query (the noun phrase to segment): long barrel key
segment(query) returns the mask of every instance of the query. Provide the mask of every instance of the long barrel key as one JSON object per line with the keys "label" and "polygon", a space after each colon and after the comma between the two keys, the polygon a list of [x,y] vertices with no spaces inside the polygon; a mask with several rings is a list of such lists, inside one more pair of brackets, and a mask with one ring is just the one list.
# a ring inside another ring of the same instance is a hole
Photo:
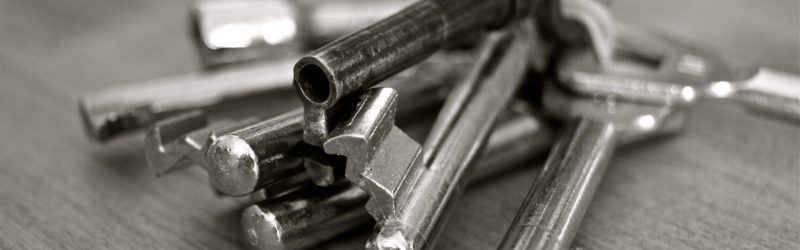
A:
{"label": "long barrel key", "polygon": [[[273,168],[285,169],[277,165],[262,163],[269,162],[273,159],[291,159],[296,157],[284,157],[286,150],[302,144],[302,127],[305,122],[302,109],[297,109],[279,117],[263,121],[222,136],[210,146],[207,156],[209,162],[212,182],[218,190],[225,194],[233,196],[241,196],[257,190],[264,183],[274,178],[266,178]],[[401,108],[401,113],[410,114],[440,102],[445,97],[439,94],[441,90],[449,88],[464,68],[461,61],[461,55],[443,56],[454,60],[446,61],[428,61],[386,81],[383,86],[388,86],[396,88],[402,93],[400,98],[406,98]],[[314,181],[320,184],[330,184],[334,178],[334,172],[329,168],[314,163],[309,171]],[[309,150],[322,150],[315,147],[308,147]]]}
{"label": "long barrel key", "polygon": [[284,59],[208,72],[201,72],[180,76],[156,80],[144,83],[127,85],[110,88],[85,95],[80,102],[81,117],[87,133],[91,138],[100,142],[104,142],[121,135],[145,128],[157,121],[179,113],[197,109],[206,109],[250,97],[263,96],[267,98],[290,93],[293,79],[291,69],[295,60]]}
{"label": "long barrel key", "polygon": [[562,116],[568,125],[551,152],[545,165],[535,180],[524,202],[498,249],[567,249],[570,245],[616,145],[644,139],[656,135],[676,132],[683,128],[684,113],[667,105],[648,105],[620,102],[610,99],[594,99],[590,97],[570,96],[550,84],[544,87],[544,105],[547,112]]}

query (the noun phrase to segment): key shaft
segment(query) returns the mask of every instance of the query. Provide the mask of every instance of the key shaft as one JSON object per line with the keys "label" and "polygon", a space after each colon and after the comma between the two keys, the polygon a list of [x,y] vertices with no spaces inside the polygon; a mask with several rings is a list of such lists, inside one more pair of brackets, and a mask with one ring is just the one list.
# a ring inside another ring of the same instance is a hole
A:
{"label": "key shaft", "polygon": [[292,77],[291,70],[294,60],[286,59],[209,72],[201,72],[142,83],[114,87],[85,95],[81,100],[79,105],[83,124],[89,137],[99,142],[106,142],[118,136],[142,129],[157,121],[182,112],[198,109],[208,109],[241,100],[249,97],[264,96],[277,96],[291,92]]}

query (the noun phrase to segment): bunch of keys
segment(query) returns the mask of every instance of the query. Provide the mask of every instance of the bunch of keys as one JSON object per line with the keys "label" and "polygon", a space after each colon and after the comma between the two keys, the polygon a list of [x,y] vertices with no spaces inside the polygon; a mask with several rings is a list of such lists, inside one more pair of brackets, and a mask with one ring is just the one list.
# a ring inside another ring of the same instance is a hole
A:
{"label": "bunch of keys", "polygon": [[[208,173],[209,184],[219,196],[251,197],[241,219],[247,244],[258,249],[308,249],[373,221],[376,225],[365,247],[371,249],[431,249],[456,200],[468,182],[485,179],[525,163],[553,146],[545,163],[499,249],[568,249],[616,146],[681,132],[692,105],[702,100],[733,100],[761,113],[789,120],[800,120],[800,84],[797,77],[763,68],[735,68],[706,51],[687,46],[663,36],[615,22],[602,4],[589,0],[559,0],[538,2],[521,0],[390,0],[382,1],[348,0],[313,1],[259,0],[200,1],[192,8],[196,43],[207,71],[179,77],[111,89],[87,95],[81,102],[81,114],[89,136],[102,142],[146,128],[145,158],[157,176],[188,166],[200,166]],[[425,140],[415,138],[406,130],[421,125],[421,115],[441,107]],[[542,85],[541,92],[523,94],[541,97],[541,106],[516,100],[522,86]],[[246,109],[256,105],[287,108],[277,116],[261,109]],[[294,90],[301,102],[282,99]],[[349,14],[351,8],[359,8],[363,14]],[[553,144],[557,125],[561,137]],[[318,48],[301,57],[301,51]]]}

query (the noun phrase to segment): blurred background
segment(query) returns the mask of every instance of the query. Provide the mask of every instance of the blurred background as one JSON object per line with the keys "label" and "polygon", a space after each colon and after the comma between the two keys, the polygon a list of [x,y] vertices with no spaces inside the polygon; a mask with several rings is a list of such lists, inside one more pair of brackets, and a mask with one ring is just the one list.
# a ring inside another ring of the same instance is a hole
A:
{"label": "blurred background", "polygon": [[[242,202],[213,196],[200,169],[157,178],[149,172],[141,153],[142,137],[130,136],[103,146],[86,140],[78,115],[78,100],[83,94],[102,88],[201,70],[200,61],[190,37],[188,8],[192,1],[120,0],[0,0],[0,130],[6,139],[0,148],[0,248],[130,249],[134,248],[227,249],[244,247],[239,225]],[[623,148],[615,155],[579,231],[575,245],[589,249],[707,249],[711,248],[800,249],[800,130],[796,124],[753,116],[740,108],[712,102],[693,109],[687,131],[682,135]],[[764,65],[796,74],[800,72],[800,0],[747,1],[743,0],[693,1],[619,0],[610,3],[615,18],[670,34],[689,43],[716,51],[731,61]],[[477,186],[459,202],[436,249],[488,249],[496,247],[509,225],[541,163],[535,164],[517,172]],[[367,228],[320,247],[324,249],[352,249],[362,246]]]}

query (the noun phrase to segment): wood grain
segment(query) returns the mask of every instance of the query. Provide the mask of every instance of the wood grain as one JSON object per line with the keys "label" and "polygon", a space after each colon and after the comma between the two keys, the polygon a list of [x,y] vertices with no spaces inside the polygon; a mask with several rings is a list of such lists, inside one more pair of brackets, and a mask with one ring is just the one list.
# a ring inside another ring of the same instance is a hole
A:
{"label": "wood grain", "polygon": [[[186,171],[160,178],[152,177],[141,155],[142,136],[131,137],[105,145],[92,144],[84,136],[78,119],[77,100],[83,93],[104,87],[183,73],[198,69],[198,60],[189,42],[187,7],[191,1],[121,0],[0,0],[0,133],[7,139],[0,146],[0,249],[39,249],[46,248],[93,249],[227,249],[243,247],[238,226],[243,201],[213,197],[201,170]],[[709,102],[695,108],[685,133],[623,148],[615,155],[581,227],[575,245],[587,249],[800,249],[800,126],[755,116],[735,106]],[[795,0],[754,1],[742,0],[699,1],[685,0],[661,1],[614,1],[612,10],[623,20],[672,33],[685,40],[718,50],[732,60],[747,60],[796,73],[800,70],[800,8]],[[523,198],[540,164],[534,164],[518,172],[499,177],[495,181],[477,186],[461,200],[436,248],[440,249],[490,249],[497,246]],[[326,249],[353,249],[362,246],[367,228],[320,247]]]}

